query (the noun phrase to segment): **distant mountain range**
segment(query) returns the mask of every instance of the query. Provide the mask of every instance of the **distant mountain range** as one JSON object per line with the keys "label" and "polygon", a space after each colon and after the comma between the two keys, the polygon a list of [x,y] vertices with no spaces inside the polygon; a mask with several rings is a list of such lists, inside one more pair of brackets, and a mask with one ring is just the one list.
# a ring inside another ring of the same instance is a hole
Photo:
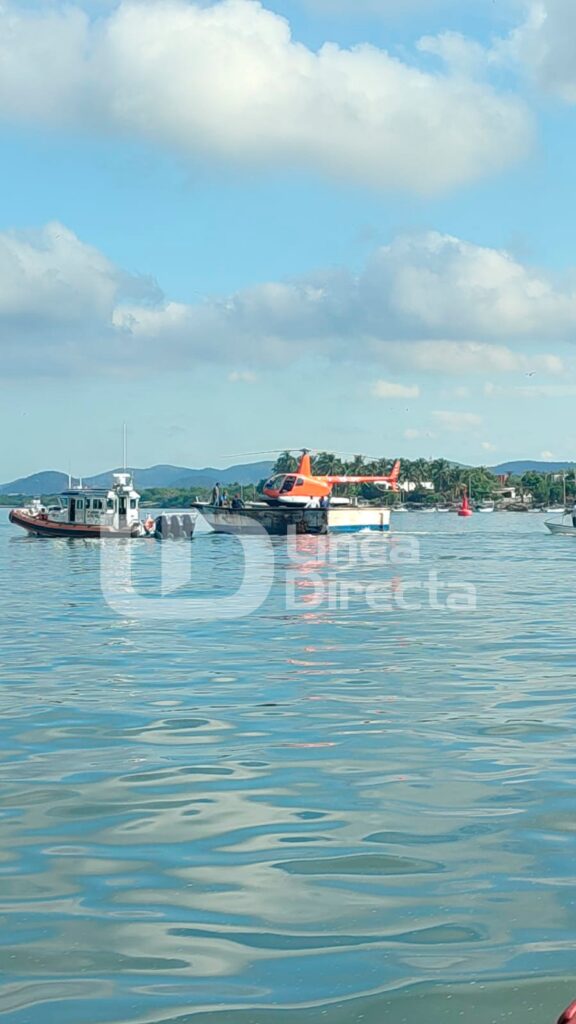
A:
{"label": "distant mountain range", "polygon": [[[236,465],[223,469],[208,467],[201,469],[194,469],[169,465],[160,465],[147,468],[131,468],[136,486],[141,489],[158,488],[192,489],[196,487],[212,487],[217,481],[224,485],[235,483],[244,485],[255,484],[269,475],[273,465],[270,461]],[[56,471],[44,471],[0,485],[0,494],[5,495],[15,494],[32,496],[57,494],[68,487],[68,474]],[[84,486],[105,487],[111,485],[113,473],[122,471],[117,469],[83,479]]]}
{"label": "distant mountain range", "polygon": [[542,473],[558,473],[564,471],[568,471],[576,468],[576,462],[552,462],[525,460],[506,462],[490,468],[492,472],[497,475],[512,474],[520,476],[529,471],[534,471]]}
{"label": "distant mountain range", "polygon": [[[235,465],[225,469],[209,467],[197,469],[168,465],[159,465],[147,468],[131,468],[136,486],[141,489],[156,488],[190,489],[213,486],[217,481],[224,485],[235,483],[246,485],[255,484],[270,475],[273,465],[269,460],[255,463]],[[68,487],[68,474],[56,471],[44,471],[0,485],[0,495],[48,495],[57,494]],[[545,473],[553,473],[576,468],[576,462],[550,462],[525,460],[505,462],[490,468],[495,475],[515,474],[519,475],[532,470]],[[122,471],[118,469],[83,478],[84,486],[105,487],[111,485],[113,473]]]}

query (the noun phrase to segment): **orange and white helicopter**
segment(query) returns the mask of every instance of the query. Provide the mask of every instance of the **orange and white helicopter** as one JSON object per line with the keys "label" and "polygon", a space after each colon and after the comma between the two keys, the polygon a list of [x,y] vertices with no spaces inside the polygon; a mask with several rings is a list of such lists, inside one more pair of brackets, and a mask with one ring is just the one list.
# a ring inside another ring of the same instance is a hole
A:
{"label": "orange and white helicopter", "polygon": [[331,498],[332,490],[335,484],[349,484],[372,483],[397,492],[400,472],[400,459],[395,462],[389,475],[380,476],[368,475],[317,475],[313,472],[309,450],[303,448],[296,472],[280,473],[275,475],[264,484],[263,493],[267,502],[272,505],[309,506],[316,503],[319,505],[327,500],[334,504],[349,504],[349,498]]}

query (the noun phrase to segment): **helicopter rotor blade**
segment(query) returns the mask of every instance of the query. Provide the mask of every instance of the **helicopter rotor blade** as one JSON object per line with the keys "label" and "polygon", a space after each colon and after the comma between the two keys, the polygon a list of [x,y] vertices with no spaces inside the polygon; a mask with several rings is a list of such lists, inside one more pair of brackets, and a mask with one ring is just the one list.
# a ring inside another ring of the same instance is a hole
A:
{"label": "helicopter rotor blade", "polygon": [[314,456],[320,453],[331,455],[335,457],[343,456],[356,457],[361,457],[366,463],[382,461],[382,456],[376,456],[362,455],[358,452],[330,451],[319,448],[297,447],[286,446],[280,449],[264,450],[246,453],[223,454],[222,458],[240,458],[264,455],[282,454],[286,452],[292,454],[310,454]]}
{"label": "helicopter rotor blade", "polygon": [[278,449],[276,450],[269,450],[259,451],[244,453],[228,453],[222,456],[222,458],[239,458],[256,456],[261,455],[281,454],[284,451],[291,451],[291,449]]}
{"label": "helicopter rotor blade", "polygon": [[257,452],[226,454],[221,457],[224,458],[237,458],[261,455],[274,454],[281,454],[285,452],[294,453],[307,452],[311,449],[303,448],[284,447],[284,448],[271,450],[255,451]]}

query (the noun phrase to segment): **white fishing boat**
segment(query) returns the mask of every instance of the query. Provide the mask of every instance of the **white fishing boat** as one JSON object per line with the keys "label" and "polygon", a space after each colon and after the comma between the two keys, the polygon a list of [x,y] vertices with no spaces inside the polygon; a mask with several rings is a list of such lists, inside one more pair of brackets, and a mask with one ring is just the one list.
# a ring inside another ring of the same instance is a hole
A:
{"label": "white fishing boat", "polygon": [[491,500],[486,500],[480,502],[477,506],[475,511],[482,513],[490,513],[495,511],[495,502]]}
{"label": "white fishing boat", "polygon": [[573,524],[571,513],[565,512],[562,516],[554,521],[550,520],[545,520],[545,525],[550,532],[554,534],[576,537],[576,528]]}

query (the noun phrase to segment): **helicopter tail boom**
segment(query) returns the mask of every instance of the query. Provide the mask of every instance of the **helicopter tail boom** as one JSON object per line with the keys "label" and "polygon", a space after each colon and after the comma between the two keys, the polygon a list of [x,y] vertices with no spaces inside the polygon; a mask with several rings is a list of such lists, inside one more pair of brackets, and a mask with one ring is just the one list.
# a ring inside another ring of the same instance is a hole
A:
{"label": "helicopter tail boom", "polygon": [[387,485],[394,491],[398,491],[398,482],[400,471],[400,461],[396,460],[390,474],[377,476],[373,475],[329,475],[322,478],[330,485],[341,484],[374,483],[374,484]]}

